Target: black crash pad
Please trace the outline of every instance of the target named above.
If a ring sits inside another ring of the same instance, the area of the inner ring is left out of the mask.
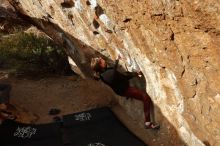
[[[0,146],[147,146],[145,144],[123,126],[113,113],[109,108],[103,107],[105,108],[100,108],[68,115],[64,116],[62,122],[53,123],[36,125],[30,124],[25,124],[12,121],[8,120],[3,122],[0,126]]]
[[[123,126],[121,122],[120,122],[109,108],[98,108],[100,109],[95,109],[83,112],[81,112],[65,116],[64,115],[63,122],[63,140],[62,140],[64,145],[69,146],[146,146],[146,144],[145,144]]]
[[[61,133],[60,129],[61,123],[40,124],[39,125],[29,124],[25,124],[12,121],[8,120],[9,121],[4,121],[0,127],[0,135],[1,141],[0,139],[1,146],[51,146],[61,146]]]

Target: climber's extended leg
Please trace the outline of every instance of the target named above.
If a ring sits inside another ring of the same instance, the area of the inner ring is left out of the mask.
[[[145,123],[145,128],[150,129],[159,129],[160,125],[153,122],[151,122],[150,115],[152,111],[151,110],[152,103],[151,99],[147,93],[141,90],[134,87],[130,87],[125,91],[124,96],[131,98],[134,98],[143,102],[144,106]]]

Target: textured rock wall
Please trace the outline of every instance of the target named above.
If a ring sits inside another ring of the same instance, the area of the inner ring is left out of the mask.
[[[15,29],[19,29],[27,27],[29,27],[28,23],[23,20],[17,16],[16,12],[15,11],[8,1],[4,0],[0,0],[0,33],[10,33],[14,31]]]
[[[91,69],[88,67],[91,56],[102,55],[114,59],[117,54],[121,53],[124,57],[122,65],[129,70],[140,68],[144,74],[147,84],[146,89],[155,104],[166,118],[174,127],[186,145],[195,146],[204,145],[203,143],[215,146],[220,145],[220,120],[219,116],[220,112],[220,38],[220,2],[217,0],[107,0],[77,0],[73,1],[69,0],[10,0],[11,4],[24,16],[44,31],[52,38],[59,43],[66,45],[69,54],[85,75],[91,75]],[[132,108],[138,110],[142,108],[140,106],[125,106],[129,114],[132,113]],[[162,126],[169,129],[163,121],[164,120],[159,118]],[[121,102],[123,106],[127,103]]]

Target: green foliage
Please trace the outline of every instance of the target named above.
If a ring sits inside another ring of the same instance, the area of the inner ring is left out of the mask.
[[[5,69],[13,69],[17,71],[15,72],[30,72],[49,73],[53,73],[62,74],[66,72],[69,72],[70,68],[68,63],[66,54],[65,53],[62,48],[55,44],[49,39],[45,37],[37,37],[33,34],[29,34],[22,32],[18,32],[18,33],[11,35],[6,36],[2,36],[0,42],[0,68]]]

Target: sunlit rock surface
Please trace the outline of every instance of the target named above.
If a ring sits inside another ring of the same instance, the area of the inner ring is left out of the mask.
[[[86,76],[91,76],[92,72],[88,65],[92,56],[103,55],[110,59],[114,60],[118,54],[122,54],[123,58],[121,64],[129,70],[141,69],[146,79],[146,89],[156,106],[160,109],[162,114],[175,129],[185,145],[194,146],[206,145],[219,146],[220,143],[220,81],[220,2],[216,0],[109,0],[73,0],[9,0],[16,10],[21,13],[22,18],[27,20],[45,32],[58,43],[65,45],[69,55]],[[133,113],[133,111],[141,111],[143,107],[131,103],[129,106],[125,102],[119,101],[122,105],[133,118],[142,117],[142,112]],[[170,131],[170,140],[172,145],[179,144],[175,139],[176,135],[172,135],[172,131]],[[160,121],[162,128],[165,127],[169,132],[169,128],[161,117],[155,116]],[[158,132],[156,136],[161,137],[164,136]],[[141,126],[144,120],[140,120]]]

